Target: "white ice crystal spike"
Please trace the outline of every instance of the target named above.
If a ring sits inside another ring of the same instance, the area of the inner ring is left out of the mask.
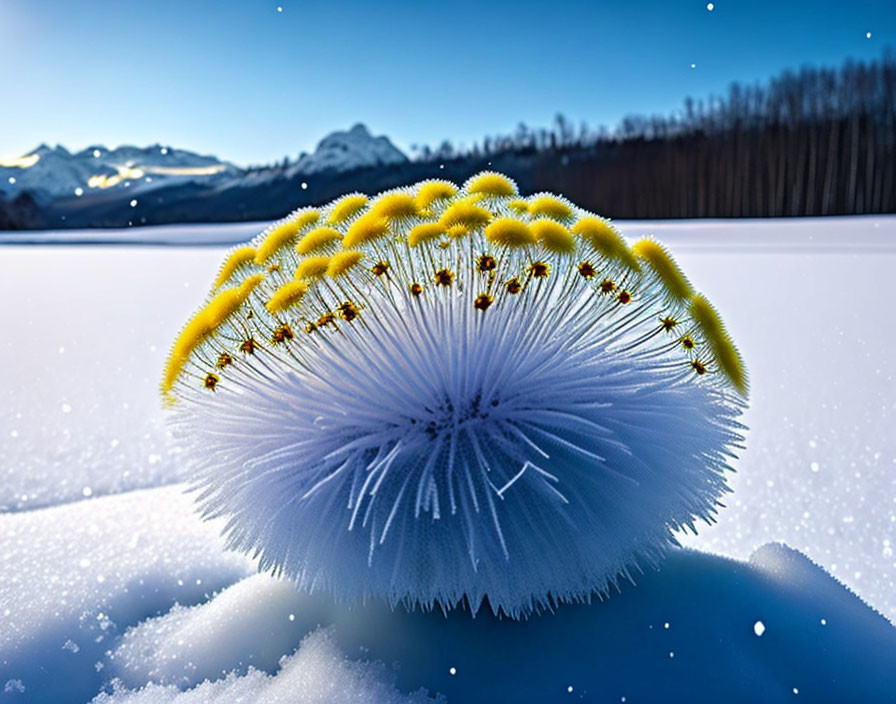
[[[205,307],[188,324],[173,350],[163,388],[174,408],[174,426],[201,465],[198,498],[207,516],[224,516],[230,546],[259,556],[260,566],[289,576],[308,589],[324,588],[349,601],[371,596],[426,607],[484,603],[513,616],[609,592],[618,578],[661,557],[677,528],[713,519],[733,451],[742,443],[740,384],[747,376],[715,310],[686,284],[666,251],[649,242],[632,251],[609,224],[548,195],[522,202],[507,179],[490,173],[459,190],[440,182],[402,189],[359,203],[351,215],[302,210],[229,258]],[[325,247],[306,258],[296,253],[317,241]],[[318,221],[335,227],[317,234]]]

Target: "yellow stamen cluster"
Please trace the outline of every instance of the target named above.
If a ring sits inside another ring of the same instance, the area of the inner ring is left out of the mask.
[[[301,255],[306,255],[321,251],[326,249],[330,246],[341,241],[343,236],[339,231],[331,227],[320,227],[310,231],[302,237],[296,247],[296,252]]]
[[[341,252],[335,255],[331,258],[326,272],[329,277],[336,278],[344,275],[351,269],[359,264],[363,258],[363,253],[359,251],[349,250],[350,251]]]
[[[307,258],[301,261],[296,269],[295,276],[296,279],[311,279],[320,278],[326,275],[330,262],[330,258],[325,256],[316,256]]]
[[[503,307],[549,295],[550,305],[582,307],[582,295],[593,295],[591,306],[613,307],[635,316],[645,305],[660,337],[679,357],[683,368],[709,379],[723,379],[743,394],[748,390],[744,365],[715,309],[696,291],[663,246],[647,238],[630,246],[610,222],[585,211],[557,196],[544,193],[522,199],[513,181],[499,173],[487,172],[471,178],[461,189],[448,181],[430,181],[370,198],[362,194],[349,194],[320,209],[303,209],[273,226],[248,245],[233,250],[222,265],[205,306],[188,323],[172,348],[161,387],[166,395],[189,389],[223,389],[247,355],[299,355],[303,344],[322,344],[323,336],[358,328],[375,335],[377,313],[384,304],[403,310],[410,306],[462,296],[485,322]],[[292,330],[314,332],[295,336]]]
[[[746,393],[748,389],[748,383],[745,365],[716,310],[702,295],[696,295],[691,299],[689,308],[691,315],[708,342],[717,363],[725,375],[736,389],[742,393]]]
[[[530,200],[528,209],[529,213],[536,217],[542,216],[562,221],[569,221],[573,216],[573,211],[571,206],[561,199],[551,195],[539,195]]]
[[[240,247],[233,251],[222,266],[213,288],[217,289],[224,285],[239,268],[254,263],[256,252],[255,248],[248,246]]]
[[[666,249],[651,239],[643,239],[632,245],[632,250],[637,257],[646,262],[663,283],[669,295],[678,301],[686,301],[694,296],[694,291],[689,281],[674,261]]]
[[[318,210],[306,210],[276,225],[267,235],[258,247],[255,257],[255,264],[265,264],[274,254],[294,241],[304,228],[317,222],[319,215]]]
[[[459,226],[463,226],[467,228],[477,228],[486,225],[493,217],[492,213],[483,207],[477,205],[467,200],[463,200],[451,204],[445,211],[440,220],[445,227]]]
[[[285,284],[279,288],[277,290],[266,304],[268,311],[273,314],[278,314],[299,303],[308,291],[308,284],[301,281],[293,281]]]
[[[343,245],[347,248],[352,248],[367,243],[385,236],[389,233],[390,229],[388,220],[384,217],[371,213],[356,220],[349,228],[343,239]]]
[[[486,172],[471,179],[466,186],[467,191],[472,194],[481,194],[489,196],[504,196],[508,197],[517,195],[518,191],[514,182],[502,174],[491,172]]]
[[[360,194],[349,194],[336,201],[331,207],[327,220],[328,224],[335,225],[343,224],[361,211],[367,204],[369,199],[366,195]]]
[[[445,200],[451,198],[457,193],[458,189],[454,184],[446,181],[428,181],[420,185],[416,198],[418,209],[422,211],[427,209],[437,201]]]
[[[447,233],[446,230],[440,223],[423,223],[413,227],[408,234],[408,244],[412,247],[416,247],[424,242],[436,239]]]
[[[489,225],[485,231],[486,239],[493,244],[506,247],[521,247],[535,244],[537,239],[530,226],[525,223],[510,217],[505,217],[497,220]]]
[[[579,219],[572,228],[572,232],[583,238],[596,250],[608,259],[615,260],[626,267],[636,271],[641,268],[634,254],[620,234],[604,219],[592,216],[586,216]]]
[[[378,199],[371,203],[370,210],[372,216],[389,219],[409,218],[418,214],[419,210],[415,196],[409,193],[399,192],[395,193],[389,193],[379,197]]]
[[[238,287],[230,288],[220,292],[202,309],[194,316],[182,331],[175,342],[166,369],[162,384],[163,393],[169,394],[194,351],[235,313],[264,278],[262,274],[256,274],[243,281]]]
[[[567,254],[575,251],[576,244],[574,239],[567,228],[555,221],[547,219],[539,219],[532,223],[530,227],[532,232],[539,243],[549,251],[560,254]]]

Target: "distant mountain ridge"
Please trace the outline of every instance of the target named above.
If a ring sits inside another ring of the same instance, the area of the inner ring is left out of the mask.
[[[27,191],[38,204],[45,206],[74,199],[107,203],[125,198],[129,203],[136,194],[143,194],[173,187],[193,187],[225,189],[241,185],[257,186],[285,178],[310,177],[327,172],[338,173],[364,168],[398,165],[409,159],[384,136],[373,137],[365,125],[358,123],[348,130],[333,132],[322,139],[312,154],[302,154],[296,162],[284,168],[279,166],[245,169],[217,158],[157,144],[146,147],[121,146],[111,150],[99,144],[73,153],[59,145],[53,147],[43,144],[22,157],[0,162],[0,195],[11,201]]]
[[[88,197],[94,193],[110,190],[142,192],[175,182],[210,181],[236,176],[243,170],[217,158],[157,144],[147,147],[121,146],[111,150],[99,144],[74,153],[59,145],[53,147],[43,144],[23,157],[8,161],[0,161],[0,190],[12,198],[25,191],[30,192],[38,202],[45,203],[69,197]]]

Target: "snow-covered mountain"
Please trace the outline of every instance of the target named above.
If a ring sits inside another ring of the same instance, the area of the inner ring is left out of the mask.
[[[248,171],[212,156],[204,156],[189,151],[158,145],[142,148],[125,145],[111,150],[101,146],[92,146],[73,154],[62,146],[51,147],[44,144],[24,156],[9,160],[0,160],[0,192],[11,198],[26,190],[43,203],[104,193],[108,195],[120,194],[130,199],[130,194],[166,187],[186,185],[224,189],[242,186],[258,186],[276,180],[350,171],[360,168],[395,165],[407,162],[407,157],[384,136],[374,137],[365,125],[359,123],[348,130],[334,132],[322,139],[312,154],[302,154],[296,162],[285,169],[279,166]]]
[[[213,156],[203,156],[189,151],[156,145],[143,148],[127,146],[111,149],[98,145],[73,153],[62,146],[51,147],[44,143],[32,152],[13,160],[0,160],[0,190],[12,197],[23,191],[29,191],[38,199],[46,202],[63,198],[87,196],[92,193],[120,190],[130,192],[143,191],[175,183],[211,183],[240,175],[242,170]]]
[[[373,137],[365,125],[357,123],[348,131],[335,131],[321,140],[318,144],[313,154],[303,154],[295,165],[288,170],[289,175],[310,175],[328,170],[347,171],[357,168],[400,164],[408,161],[407,157],[391,143],[386,136]]]

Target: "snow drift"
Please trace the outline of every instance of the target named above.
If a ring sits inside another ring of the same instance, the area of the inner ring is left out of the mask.
[[[307,595],[267,575],[250,576],[252,565],[223,550],[215,528],[192,515],[179,486],[133,493],[0,518],[2,641],[0,645],[0,702],[82,702],[102,693],[99,702],[207,702],[262,701],[280,704],[316,702],[420,702],[440,694],[450,702],[548,702],[584,699],[675,702],[760,701],[890,701],[896,685],[891,653],[896,649],[896,628],[798,552],[773,544],[760,549],[748,564],[688,550],[674,551],[658,571],[650,570],[603,602],[566,606],[521,623],[487,614],[394,611],[380,601],[347,610],[322,594]]]

